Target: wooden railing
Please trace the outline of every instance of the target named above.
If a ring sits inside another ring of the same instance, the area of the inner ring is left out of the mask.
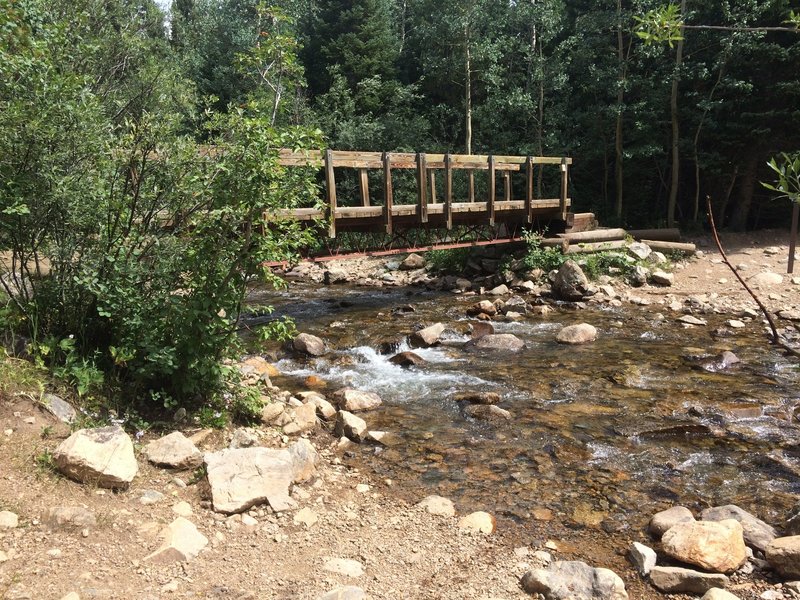
[[[440,226],[452,229],[454,222],[482,222],[491,226],[498,222],[532,222],[536,217],[543,216],[566,219],[571,200],[568,195],[568,176],[572,159],[568,157],[552,157],[371,152],[341,151],[332,150],[299,152],[281,149],[280,164],[287,166],[310,166],[324,169],[325,187],[325,209],[295,209],[287,215],[300,220],[312,220],[324,217],[329,221],[329,237],[336,237],[337,228],[381,229],[390,235],[398,224],[403,227]],[[358,169],[359,206],[338,206],[334,168]],[[414,169],[416,173],[416,204],[395,204],[392,172],[396,169]],[[558,198],[534,198],[536,169],[547,165],[560,167],[560,193]],[[382,170],[383,204],[375,206],[370,203],[369,169]],[[455,201],[453,197],[453,172],[457,170],[466,170],[468,180],[466,201]],[[475,201],[475,171],[488,171],[488,192],[485,201]],[[514,199],[511,173],[525,171],[525,199]],[[438,202],[436,181],[437,173],[442,173],[444,180],[444,198]],[[504,181],[502,200],[497,198],[496,186],[498,176]]]

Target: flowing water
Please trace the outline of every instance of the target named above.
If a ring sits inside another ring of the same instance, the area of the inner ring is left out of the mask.
[[[647,516],[673,502],[694,506],[735,503],[779,524],[800,491],[800,371],[797,363],[769,347],[755,325],[733,337],[715,338],[711,332],[723,324],[723,316],[706,316],[709,326],[685,328],[670,315],[661,321],[654,310],[635,308],[569,310],[564,306],[547,316],[529,316],[515,323],[494,322],[495,331],[514,333],[527,344],[520,353],[467,353],[459,346],[469,338],[470,322],[463,314],[476,298],[398,290],[293,286],[275,301],[276,313],[294,316],[300,329],[323,337],[334,351],[318,359],[281,358],[277,366],[283,374],[276,384],[300,392],[309,374],[325,380],[330,391],[346,386],[378,392],[385,404],[364,416],[371,429],[396,433],[396,443],[387,447],[370,444],[359,445],[351,459],[411,491],[410,497],[435,493],[453,498],[461,509],[487,509],[509,518],[522,520],[548,513],[559,513],[575,524],[617,530],[635,514]],[[427,362],[410,370],[391,364],[378,349],[388,342],[401,342],[416,326],[439,321],[449,326],[439,347],[415,351]],[[502,396],[499,405],[513,414],[513,420],[497,424],[468,418],[452,396],[464,391],[494,391]],[[561,346],[554,341],[559,327],[584,321],[597,326],[598,340],[583,346]],[[735,352],[742,362],[722,371],[701,367],[726,348]]]

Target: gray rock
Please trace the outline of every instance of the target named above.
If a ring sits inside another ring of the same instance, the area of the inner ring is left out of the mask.
[[[42,406],[49,412],[62,422],[70,424],[73,423],[77,415],[75,409],[68,403],[58,396],[50,393],[45,393],[42,398]]]
[[[252,428],[241,427],[234,430],[231,436],[231,440],[228,447],[234,449],[248,448],[259,445],[261,440],[260,436],[258,431]],[[283,415],[287,416],[286,422],[290,422],[288,416],[284,411]]]
[[[734,505],[726,505],[724,506],[714,507],[703,510],[701,514],[701,519],[707,521],[721,521],[727,519],[734,519],[740,522],[743,528],[745,544],[764,552],[769,544],[777,537],[777,533],[774,528],[750,513]]]
[[[476,303],[467,309],[467,316],[476,316],[482,314],[487,315],[491,317],[497,314],[497,309],[495,305],[491,302],[487,300],[483,300]]]
[[[373,392],[367,392],[358,390],[351,388],[343,388],[333,394],[333,400],[340,409],[350,412],[355,412],[371,410],[381,405],[382,401],[379,395]]]
[[[67,476],[81,482],[107,488],[126,488],[139,471],[130,437],[118,426],[93,429],[82,429],[74,433],[57,447],[53,454],[54,461],[58,469]]]
[[[312,430],[317,426],[317,409],[315,405],[311,403],[306,403],[294,408],[290,412],[292,421],[283,427],[284,434],[292,435]]]
[[[279,512],[293,507],[295,503],[289,496],[289,486],[312,468],[299,463],[298,455],[306,453],[306,440],[299,440],[292,449],[252,448],[228,449],[205,454],[205,462],[214,510],[223,513],[239,513],[256,505],[268,502],[273,509]],[[299,448],[296,444],[302,444],[304,448]]]
[[[654,566],[650,573],[650,580],[656,588],[665,593],[682,593],[703,594],[713,588],[725,588],[729,582],[729,578],[725,575],[714,573],[706,573],[678,567],[670,567]]]
[[[353,586],[344,586],[335,589],[325,594],[318,599],[321,600],[366,600],[367,597],[365,592],[360,588]]]
[[[686,324],[699,326],[703,326],[707,325],[707,321],[698,318],[691,315],[684,315],[677,319],[678,322]]]
[[[650,281],[654,284],[662,286],[672,286],[674,282],[674,275],[671,273],[667,273],[661,270],[655,270],[650,276]]]
[[[428,513],[439,516],[452,517],[456,515],[455,507],[452,501],[444,497],[436,495],[429,495],[422,500],[416,505],[426,510]]]
[[[709,571],[721,573],[731,573],[743,565],[747,559],[746,548],[743,536],[743,529],[740,523],[732,518],[717,522],[709,521],[678,523],[665,532],[662,538],[662,546],[665,553],[682,562],[700,567]]]
[[[50,528],[57,529],[63,529],[76,528],[81,529],[89,527],[95,527],[97,523],[95,514],[85,508],[77,506],[71,506],[67,507],[54,507],[47,510],[43,516],[43,520]]]
[[[367,425],[364,420],[345,410],[342,410],[338,413],[335,425],[334,432],[336,436],[344,436],[355,442],[361,442],[366,438],[368,431]]]
[[[495,405],[488,405],[475,404],[464,407],[464,413],[473,418],[490,422],[503,422],[511,420],[512,416],[510,412]]]
[[[164,500],[166,496],[162,493],[155,490],[144,490],[141,495],[139,499],[140,504],[145,505],[150,505],[155,504]]]
[[[691,522],[695,521],[693,514],[688,508],[681,506],[676,506],[663,511],[656,513],[652,518],[649,525],[649,530],[660,540],[664,533],[678,523]]]
[[[445,331],[445,326],[440,322],[412,333],[409,337],[409,343],[413,348],[428,347],[438,343],[441,335]]]
[[[776,538],[767,546],[765,553],[766,558],[769,563],[781,576],[792,579],[800,578],[800,535]]]
[[[653,549],[638,542],[632,542],[629,552],[629,557],[641,576],[647,576],[656,564],[657,560],[657,554]]]
[[[524,342],[516,336],[512,334],[489,334],[476,339],[471,340],[464,345],[464,350],[490,350],[495,351],[518,352],[525,347]]]
[[[558,343],[574,345],[588,343],[594,341],[597,336],[597,331],[595,327],[586,323],[582,323],[574,325],[566,326],[560,330],[556,337]]]
[[[640,260],[646,260],[650,257],[652,253],[652,249],[648,245],[641,242],[633,242],[627,246],[628,253],[634,258]]]
[[[348,273],[343,269],[335,267],[330,267],[325,270],[323,277],[324,283],[327,285],[331,285],[341,283],[345,283],[348,279]]]
[[[317,452],[312,443],[306,439],[299,439],[287,448],[292,459],[293,467],[293,483],[300,483],[309,480],[316,472],[316,465],[319,459]]]
[[[274,423],[285,411],[285,405],[281,402],[271,402],[264,406],[261,413],[261,421],[265,424],[269,425]]]
[[[495,296],[501,296],[509,294],[509,288],[505,284],[501,284],[488,291],[487,294]]]
[[[143,452],[148,461],[156,465],[179,469],[192,469],[201,465],[203,461],[202,454],[193,443],[180,432],[175,431],[146,445]]]
[[[644,285],[647,281],[650,274],[650,270],[640,265],[635,265],[631,273],[630,278],[632,285],[639,286]]]
[[[555,276],[553,283],[553,291],[556,296],[561,299],[571,301],[581,300],[586,294],[588,286],[588,280],[579,265],[571,260],[567,260],[560,267]]]
[[[400,263],[399,268],[402,270],[408,271],[420,269],[425,267],[426,265],[425,259],[420,255],[415,253],[410,254]]]
[[[702,596],[701,600],[740,600],[739,597],[723,589],[719,588],[713,588],[709,590]]]
[[[169,564],[175,562],[186,562],[196,557],[208,543],[208,539],[199,531],[193,523],[182,517],[178,517],[160,533],[162,543],[160,547],[143,560],[157,564]]]
[[[532,569],[524,574],[521,581],[523,589],[530,594],[542,594],[545,600],[627,600],[628,596],[622,579],[611,570],[599,568],[594,568],[582,562],[576,561],[557,561],[552,563],[545,569]]]
[[[327,351],[324,341],[319,337],[306,333],[301,333],[292,340],[292,346],[295,351],[312,356],[323,356]]]

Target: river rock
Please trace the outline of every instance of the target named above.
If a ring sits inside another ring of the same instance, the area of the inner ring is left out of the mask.
[[[364,420],[345,410],[342,410],[338,413],[335,425],[334,432],[336,436],[345,436],[351,440],[361,443],[366,438],[368,431],[367,425]]]
[[[81,529],[89,527],[95,527],[97,523],[95,515],[92,511],[80,506],[65,506],[63,507],[53,507],[47,510],[43,516],[43,522],[53,529],[63,529],[74,528]]]
[[[412,333],[409,337],[409,343],[413,348],[428,347],[438,343],[441,335],[445,329],[444,323],[437,323]]]
[[[584,273],[578,264],[571,260],[567,260],[560,267],[555,276],[552,287],[553,291],[557,297],[564,300],[573,301],[581,300],[586,294],[588,287],[588,280]]]
[[[556,340],[558,343],[575,345],[582,344],[594,341],[597,336],[597,331],[595,327],[586,323],[567,326],[561,329],[557,335]]]
[[[318,599],[320,600],[366,600],[367,596],[363,589],[355,586],[342,586],[344,587],[339,587],[325,594]]]
[[[486,335],[494,334],[495,332],[494,326],[491,323],[483,321],[479,321],[471,324],[471,331],[470,335],[473,340],[477,339]]]
[[[449,517],[453,517],[456,513],[454,504],[450,499],[436,495],[429,495],[419,502],[417,506],[425,509],[428,513],[439,516]]]
[[[630,255],[634,258],[640,260],[646,260],[652,255],[652,250],[649,245],[641,242],[633,242],[627,246],[627,250]]]
[[[627,600],[628,596],[622,579],[612,571],[604,568],[594,568],[580,561],[554,561],[545,569],[531,569],[523,575],[521,582],[523,589],[530,594],[542,594],[545,600]]]
[[[18,527],[19,519],[18,515],[10,511],[0,511],[0,530],[5,529],[14,529]]]
[[[458,528],[462,531],[469,533],[475,533],[490,534],[494,532],[496,528],[496,521],[495,517],[488,513],[483,511],[476,511],[460,519],[458,523]]]
[[[524,342],[516,336],[512,334],[489,334],[468,342],[464,346],[465,351],[470,349],[514,352],[518,352],[525,347]]]
[[[196,557],[208,543],[208,539],[200,532],[192,522],[183,517],[178,517],[159,534],[163,542],[160,547],[143,560],[158,564],[167,564],[175,562],[186,562]]]
[[[699,326],[703,326],[707,325],[707,321],[698,318],[691,315],[684,315],[677,319],[678,322],[685,324]]]
[[[661,270],[657,270],[652,272],[650,276],[650,281],[654,284],[662,286],[672,286],[674,282],[674,275]]]
[[[490,405],[472,404],[464,408],[464,413],[473,418],[490,422],[503,422],[511,420],[512,416],[510,412],[495,405]]]
[[[303,402],[314,406],[318,417],[326,421],[328,421],[335,418],[337,411],[333,404],[327,401],[323,395],[312,391],[307,398],[303,398]]]
[[[719,588],[710,589],[702,596],[701,600],[740,600],[739,597],[723,589]]]
[[[265,405],[262,409],[260,417],[262,423],[269,425],[275,423],[278,418],[285,412],[285,405],[281,402],[272,402]]]
[[[263,502],[268,502],[273,509],[279,512],[293,507],[294,503],[289,496],[289,486],[294,482],[301,481],[313,467],[308,467],[308,440],[300,440],[288,449],[277,449],[260,447],[248,448],[228,449],[206,454],[205,459],[208,481],[211,488],[212,503],[215,511],[228,514],[239,513]]]
[[[748,280],[748,282],[751,286],[759,288],[768,288],[783,284],[783,277],[775,272],[765,271],[764,272],[758,273],[752,276]]]
[[[327,352],[324,341],[319,337],[306,333],[301,333],[296,336],[292,342],[292,348],[297,352],[312,356],[322,356]]]
[[[203,456],[196,446],[178,430],[149,443],[145,447],[143,452],[148,461],[156,465],[179,469],[190,469],[198,467],[203,461]]]
[[[640,286],[645,285],[647,281],[650,274],[649,269],[641,265],[635,265],[631,271],[630,276],[630,280],[632,285],[636,286]]]
[[[713,359],[704,361],[699,365],[701,369],[710,372],[716,372],[725,370],[729,368],[733,365],[739,363],[740,359],[731,351],[724,351]]]
[[[500,401],[500,394],[495,392],[479,392],[464,392],[458,393],[453,396],[453,400],[457,402],[465,402],[471,404],[489,405],[496,404]]]
[[[82,429],[77,431],[59,445],[53,453],[54,462],[59,470],[66,475],[80,482],[87,483],[106,488],[126,488],[138,472],[138,468],[131,439],[118,425],[93,429]]]
[[[667,530],[680,523],[693,522],[695,521],[693,514],[688,508],[681,506],[674,506],[669,509],[656,513],[652,518],[649,525],[649,529],[659,540]]]
[[[483,314],[487,315],[491,317],[497,314],[497,309],[495,305],[491,302],[487,300],[483,300],[476,303],[467,309],[467,316],[476,316]]]
[[[304,482],[310,479],[316,472],[316,467],[319,457],[312,443],[306,439],[299,439],[294,443],[287,447],[292,460],[293,470],[293,483],[299,483]]]
[[[629,557],[639,573],[644,577],[648,575],[657,562],[657,554],[653,549],[638,542],[632,542],[629,552]]]
[[[405,259],[404,258],[398,267],[402,270],[409,271],[423,268],[426,266],[425,259],[421,255],[414,253],[408,255]]]
[[[49,393],[45,393],[42,397],[41,403],[45,409],[62,422],[69,424],[73,423],[77,415],[76,411],[71,405],[55,394]]]
[[[750,546],[764,552],[769,544],[777,537],[777,533],[774,528],[750,513],[734,505],[726,505],[717,507],[708,508],[702,511],[701,516],[702,520],[707,521],[721,521],[727,519],[734,519],[742,525],[745,543]]]
[[[782,576],[787,578],[796,579],[800,578],[800,535],[776,538],[770,542],[766,549],[765,554],[767,560],[772,567]]]
[[[499,296],[507,295],[509,292],[509,288],[505,284],[501,284],[497,286],[486,292],[488,295]]]
[[[729,578],[723,574],[715,573],[705,573],[685,568],[654,566],[650,573],[650,580],[656,588],[665,593],[682,593],[703,594],[713,588],[725,588],[729,582]]]
[[[292,421],[284,426],[283,430],[286,435],[293,435],[312,430],[317,426],[317,407],[311,403],[305,403],[290,410]]]
[[[373,392],[367,392],[358,390],[351,388],[343,388],[333,394],[333,400],[340,409],[351,412],[356,412],[370,410],[376,408],[383,403],[379,395]]]
[[[742,525],[734,519],[726,519],[718,522],[710,521],[679,523],[665,532],[662,538],[662,545],[665,553],[682,562],[698,566],[707,570],[720,573],[731,573],[743,565],[747,561],[746,547],[744,542]]]
[[[389,359],[390,363],[403,367],[419,366],[424,365],[426,361],[416,353],[409,351],[405,351],[395,355]]]
[[[348,278],[348,274],[347,271],[341,268],[331,266],[326,269],[323,275],[323,280],[326,285],[330,285],[347,282]]]

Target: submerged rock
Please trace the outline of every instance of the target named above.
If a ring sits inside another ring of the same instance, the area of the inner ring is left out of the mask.
[[[500,393],[484,391],[484,392],[474,391],[476,392],[461,392],[454,395],[453,400],[457,402],[466,402],[470,404],[490,405],[497,404],[500,400]]]
[[[511,334],[488,334],[477,339],[471,340],[464,345],[464,350],[487,350],[513,352],[518,352],[525,347],[525,343],[515,335]]]
[[[573,345],[582,344],[594,341],[597,336],[597,331],[595,327],[586,323],[567,326],[561,329],[557,335],[556,341],[563,344],[569,344]]]
[[[510,412],[495,405],[490,405],[472,404],[464,408],[464,413],[473,418],[490,422],[503,422],[511,420],[512,416]]]

